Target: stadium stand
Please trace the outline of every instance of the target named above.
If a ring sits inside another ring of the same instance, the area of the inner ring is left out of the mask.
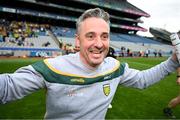
[[[160,28],[156,28],[150,27],[150,29],[149,30],[152,35],[153,35],[155,39],[160,41],[163,42],[167,43],[171,43],[170,37],[168,37],[172,34],[170,32],[164,29]]]
[[[4,55],[4,51],[10,50],[14,52],[18,51],[19,49],[24,51],[28,50],[30,53],[25,55],[33,56],[31,51],[44,52],[57,52],[57,54],[62,54],[63,48],[67,49],[68,48],[74,47],[74,35],[76,31],[75,28],[75,23],[80,14],[85,10],[89,8],[99,7],[102,8],[110,13],[111,23],[111,46],[115,48],[118,51],[120,51],[122,46],[130,49],[135,52],[141,51],[145,51],[147,48],[151,51],[160,50],[167,53],[172,50],[172,47],[165,44],[160,41],[159,42],[152,39],[135,35],[139,31],[147,31],[147,29],[142,27],[137,24],[143,22],[140,17],[150,17],[150,15],[142,10],[131,4],[126,0],[63,0],[59,1],[51,0],[2,0],[0,3],[0,50]],[[14,49],[17,48],[18,50]]]

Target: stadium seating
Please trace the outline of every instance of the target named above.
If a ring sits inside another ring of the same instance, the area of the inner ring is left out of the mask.
[[[67,37],[74,37],[76,30],[72,28],[62,27],[57,26],[53,26],[52,25],[51,30],[56,36]]]

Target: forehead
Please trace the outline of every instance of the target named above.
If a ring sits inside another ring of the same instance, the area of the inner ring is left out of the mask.
[[[88,18],[83,21],[80,26],[81,30],[84,32],[105,32],[109,33],[109,24],[101,18],[91,17],[92,18]]]

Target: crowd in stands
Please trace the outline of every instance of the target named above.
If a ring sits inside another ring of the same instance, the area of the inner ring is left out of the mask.
[[[73,28],[61,27],[57,26],[53,26],[52,25],[51,30],[56,36],[65,37],[74,37],[76,30]]]
[[[9,42],[17,45],[18,46],[31,47],[35,46],[38,47],[34,43],[27,39],[25,38],[36,38],[39,36],[48,36],[48,30],[52,31],[53,34],[58,37],[65,37],[62,39],[70,38],[74,38],[74,37],[76,30],[73,28],[62,27],[56,26],[51,26],[48,24],[42,24],[32,23],[25,21],[9,21],[4,19],[0,19],[0,42]],[[120,44],[115,44],[119,46],[119,50],[115,50],[116,57],[117,56],[122,56],[120,57],[129,56],[127,57],[136,56],[146,56],[146,57],[154,55],[156,58],[156,56],[160,56],[161,57],[163,53],[163,51],[158,49],[151,50],[147,48],[147,50],[133,51],[132,48],[122,46],[121,42]],[[135,43],[135,44],[140,43],[142,47],[143,46],[151,44],[162,45],[162,43],[158,42],[142,37],[135,35],[128,35],[117,33],[111,33],[110,39],[113,41]],[[79,50],[79,48],[74,46],[74,44],[68,43],[62,41],[62,44],[60,48],[64,51],[63,52],[62,54],[66,54],[73,53]],[[51,42],[46,40],[41,42],[41,46],[39,47],[47,47],[52,46]]]
[[[38,37],[39,35],[44,36],[42,35],[47,35],[47,30],[45,29],[49,29],[50,26],[47,24],[39,24],[31,23],[24,21],[25,22],[21,21],[9,21],[5,19],[0,19],[0,42],[10,42],[18,45],[19,46],[31,46],[35,45],[33,43],[29,43],[29,42],[25,40],[25,38],[34,37]]]
[[[64,55],[77,52],[79,51],[79,48],[73,46],[72,44],[67,44],[69,43],[65,44],[67,43],[62,43],[62,48],[61,46],[62,51],[62,55]]]

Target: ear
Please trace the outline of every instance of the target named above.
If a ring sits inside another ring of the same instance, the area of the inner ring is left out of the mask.
[[[75,47],[79,47],[78,48],[80,47],[80,42],[79,35],[75,34]]]

